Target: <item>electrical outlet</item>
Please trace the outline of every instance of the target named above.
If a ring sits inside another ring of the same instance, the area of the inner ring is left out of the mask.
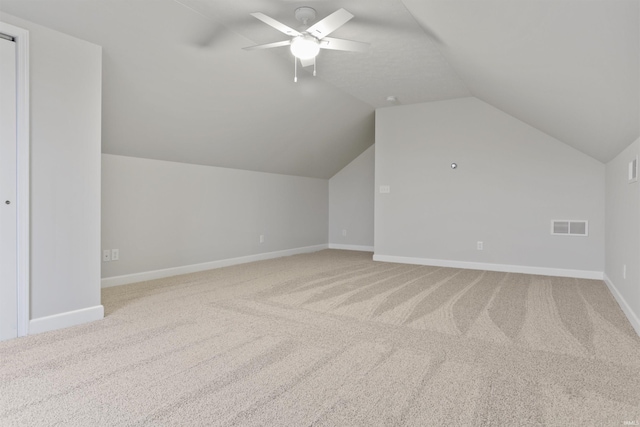
[[[347,231],[348,230],[344,229],[342,231],[342,237],[346,237],[347,235]]]
[[[112,249],[111,252],[111,259],[112,261],[116,261],[119,260],[119,249]]]
[[[382,193],[390,193],[390,186],[386,185],[384,185],[379,187],[379,192]]]
[[[260,235],[259,237],[259,241],[260,243],[264,243],[265,239],[265,236],[264,235]]]
[[[626,269],[626,265],[627,264],[623,265],[623,279],[626,279],[626,273],[627,267]]]
[[[482,251],[483,249],[483,243],[482,241],[478,241],[477,244],[477,250]]]
[[[103,262],[107,262],[111,261],[111,251],[107,249],[103,251],[103,255],[102,258]]]

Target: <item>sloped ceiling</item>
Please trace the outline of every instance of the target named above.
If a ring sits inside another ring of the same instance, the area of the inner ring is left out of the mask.
[[[464,0],[442,1],[404,0],[405,4],[423,26],[428,27],[444,41],[439,48],[474,96],[479,98],[567,144],[603,162],[609,161],[636,139],[640,132],[640,9],[638,0]]]
[[[272,0],[0,0],[0,10],[103,46],[103,152],[107,153],[322,178],[331,177],[374,142],[374,108],[392,105],[385,100],[392,94],[403,104],[475,96],[601,161],[608,161],[639,136],[639,19],[638,0],[342,0],[309,0],[301,1]],[[242,47],[286,39],[283,35],[248,15],[257,10],[298,29],[292,12],[302,4],[316,8],[320,19],[343,6],[357,17],[331,35],[371,43],[371,49],[365,54],[325,51],[318,57],[318,78],[303,70],[298,83],[293,83],[293,60],[286,48],[245,52]]]

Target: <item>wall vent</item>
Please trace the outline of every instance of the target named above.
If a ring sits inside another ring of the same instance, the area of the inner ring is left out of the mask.
[[[552,220],[551,225],[551,234],[554,235],[579,236],[588,236],[588,221],[580,220]]]
[[[638,156],[636,156],[630,163],[629,161],[628,179],[629,183],[635,182],[638,181]]]

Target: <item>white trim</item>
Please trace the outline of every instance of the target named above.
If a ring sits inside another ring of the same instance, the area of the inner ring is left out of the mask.
[[[54,315],[34,319],[29,322],[29,335],[60,329],[98,320],[99,320],[104,318],[104,307],[101,305],[91,307],[62,313]]]
[[[372,259],[376,261],[422,265],[457,268],[481,270],[540,275],[603,280],[603,272],[598,271],[578,270],[538,267],[472,262],[449,260],[443,260],[393,256],[374,254]]]
[[[29,328],[30,257],[30,161],[29,72],[29,31],[0,21],[0,32],[13,36],[16,44],[17,109],[17,235],[17,331],[18,338],[27,335]]]
[[[102,288],[117,286],[162,278],[191,273],[258,261],[318,251],[329,248],[327,244],[322,244],[313,246],[303,247],[239,257],[183,266],[164,269],[105,278],[101,279],[101,284]]]
[[[604,276],[604,281],[613,295],[616,300],[638,335],[640,337],[640,319],[638,316],[629,305],[625,299],[613,283],[605,273]]]
[[[370,252],[374,252],[374,247],[372,246],[353,245],[339,244],[335,244],[331,243],[327,246],[331,249],[347,250],[356,251]]]

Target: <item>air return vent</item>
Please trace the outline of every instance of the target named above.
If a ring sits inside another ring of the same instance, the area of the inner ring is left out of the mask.
[[[553,220],[551,223],[551,234],[554,235],[581,236],[588,236],[588,221],[578,220]]]

